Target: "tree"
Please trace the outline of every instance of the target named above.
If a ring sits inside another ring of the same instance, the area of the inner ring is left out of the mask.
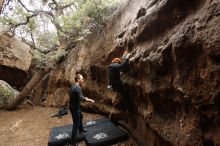
[[[68,45],[69,41],[74,42],[87,35],[93,30],[94,26],[98,28],[99,27],[104,25],[103,18],[109,14],[116,5],[119,0],[37,0],[39,1],[28,0],[24,1],[20,0],[8,1],[10,3],[9,7],[3,11],[2,18],[0,18],[2,24],[10,26],[12,32],[25,40],[29,45],[42,51],[42,53],[44,49],[48,50],[55,45],[59,45],[61,49],[64,48]],[[53,42],[49,42],[45,41],[42,44],[42,36],[46,36],[44,34],[48,36],[53,36]]]
[[[66,55],[65,49],[68,43],[73,43],[78,41],[82,38],[91,33],[94,28],[104,25],[104,18],[112,11],[112,7],[116,4],[117,0],[40,0],[36,1],[30,0],[25,1],[17,0],[12,1],[8,3],[9,7],[4,9],[2,16],[4,16],[0,18],[0,23],[10,26],[12,33],[17,35],[22,38],[22,40],[34,48],[45,54],[55,50],[58,55],[54,58],[50,56],[45,57],[50,59],[42,60],[42,64],[47,64],[42,66],[33,76],[13,102],[9,104],[6,108],[7,110],[11,110],[15,109],[24,98],[30,94],[32,90],[43,77]],[[53,50],[54,46],[58,46],[58,50],[54,49]]]

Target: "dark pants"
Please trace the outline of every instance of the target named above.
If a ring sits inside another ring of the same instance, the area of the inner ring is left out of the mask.
[[[119,83],[115,85],[112,85],[113,90],[118,93],[123,97],[124,103],[123,105],[125,109],[130,109],[131,108],[130,97],[128,89],[122,84],[124,83]]]
[[[83,126],[82,122],[83,116],[81,110],[75,110],[70,108],[70,111],[72,115],[73,124],[72,131],[71,143],[74,145],[76,144],[76,138],[78,133],[83,131]]]
[[[125,100],[129,100],[130,99],[129,92],[127,89],[127,88],[124,87],[123,83],[117,83],[119,84],[112,85],[113,90],[121,95]]]

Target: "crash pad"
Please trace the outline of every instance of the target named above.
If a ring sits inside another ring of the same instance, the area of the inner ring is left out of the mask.
[[[69,125],[66,125],[58,127],[55,127],[51,129],[50,135],[48,143],[48,146],[62,146],[66,144],[71,142],[72,125],[72,124]],[[81,133],[80,132],[77,136],[77,141],[82,141],[84,139],[84,135]]]
[[[105,146],[114,144],[124,140],[128,139],[128,135],[127,132],[126,132],[115,125],[109,120],[106,121],[88,128],[87,127],[88,131],[84,134],[85,136],[85,141],[87,145],[88,146]]]
[[[127,133],[116,126],[109,120],[105,118],[101,118],[101,119],[92,120],[87,122],[84,122],[83,125],[87,130],[87,132],[78,134],[77,139],[78,142],[83,140],[85,139],[87,145],[90,146],[104,146],[116,143],[120,141],[122,141],[128,138],[128,134]],[[72,124],[68,124],[70,125],[66,125],[57,127],[53,127],[51,130],[48,143],[48,146],[62,146],[67,144],[71,142]]]

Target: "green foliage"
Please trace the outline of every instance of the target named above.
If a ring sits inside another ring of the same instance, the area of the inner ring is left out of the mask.
[[[115,9],[120,0],[56,0],[58,4],[57,6],[62,6],[74,3],[75,4],[64,9],[55,9],[56,4],[50,4],[54,2],[51,0],[39,0],[35,1],[29,0],[21,0],[28,10],[31,10],[32,12],[28,12],[17,0],[11,2],[11,9],[5,11],[0,19],[0,24],[7,25],[11,27],[11,28],[17,24],[26,22],[28,16],[35,14],[34,12],[39,11],[44,11],[52,13],[54,17],[48,14],[42,13],[35,17],[32,17],[26,25],[22,25],[17,28],[15,32],[18,36],[22,37],[27,42],[32,42],[35,48],[37,48],[40,50],[49,50],[56,44],[61,44],[60,40],[64,40],[67,38],[71,38],[71,41],[77,41],[83,38],[97,28],[103,25],[107,16],[112,13]],[[63,37],[64,39],[59,39]]]
[[[1,25],[5,25],[12,26],[18,23],[16,19],[4,17],[0,17],[0,23]]]
[[[49,49],[53,47],[53,45],[57,43],[58,42],[58,38],[57,35],[51,32],[41,32],[41,34],[40,32],[36,38],[37,42],[37,46],[42,46],[40,47],[45,48]]]
[[[36,20],[35,19],[31,19],[29,23],[27,24],[31,31],[35,31],[37,27]]]
[[[98,35],[100,35],[105,24],[105,22],[109,15],[116,9],[117,5],[119,2],[119,0],[77,0],[76,3],[77,10],[73,13],[71,11],[66,14],[67,15],[61,16],[59,20],[63,27],[65,31],[69,33],[74,41],[82,40],[84,37],[91,33],[95,33]]]

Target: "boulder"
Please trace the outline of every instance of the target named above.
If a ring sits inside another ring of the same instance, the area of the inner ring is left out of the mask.
[[[1,80],[0,81],[0,109],[4,108],[6,105],[13,101],[14,98],[19,92],[11,87],[9,84]]]
[[[22,42],[21,39],[18,38],[11,35],[5,28],[1,27],[0,30],[0,79],[5,81],[14,86],[19,86],[23,85],[26,74],[29,69],[31,62],[32,58],[31,49],[28,45]]]

